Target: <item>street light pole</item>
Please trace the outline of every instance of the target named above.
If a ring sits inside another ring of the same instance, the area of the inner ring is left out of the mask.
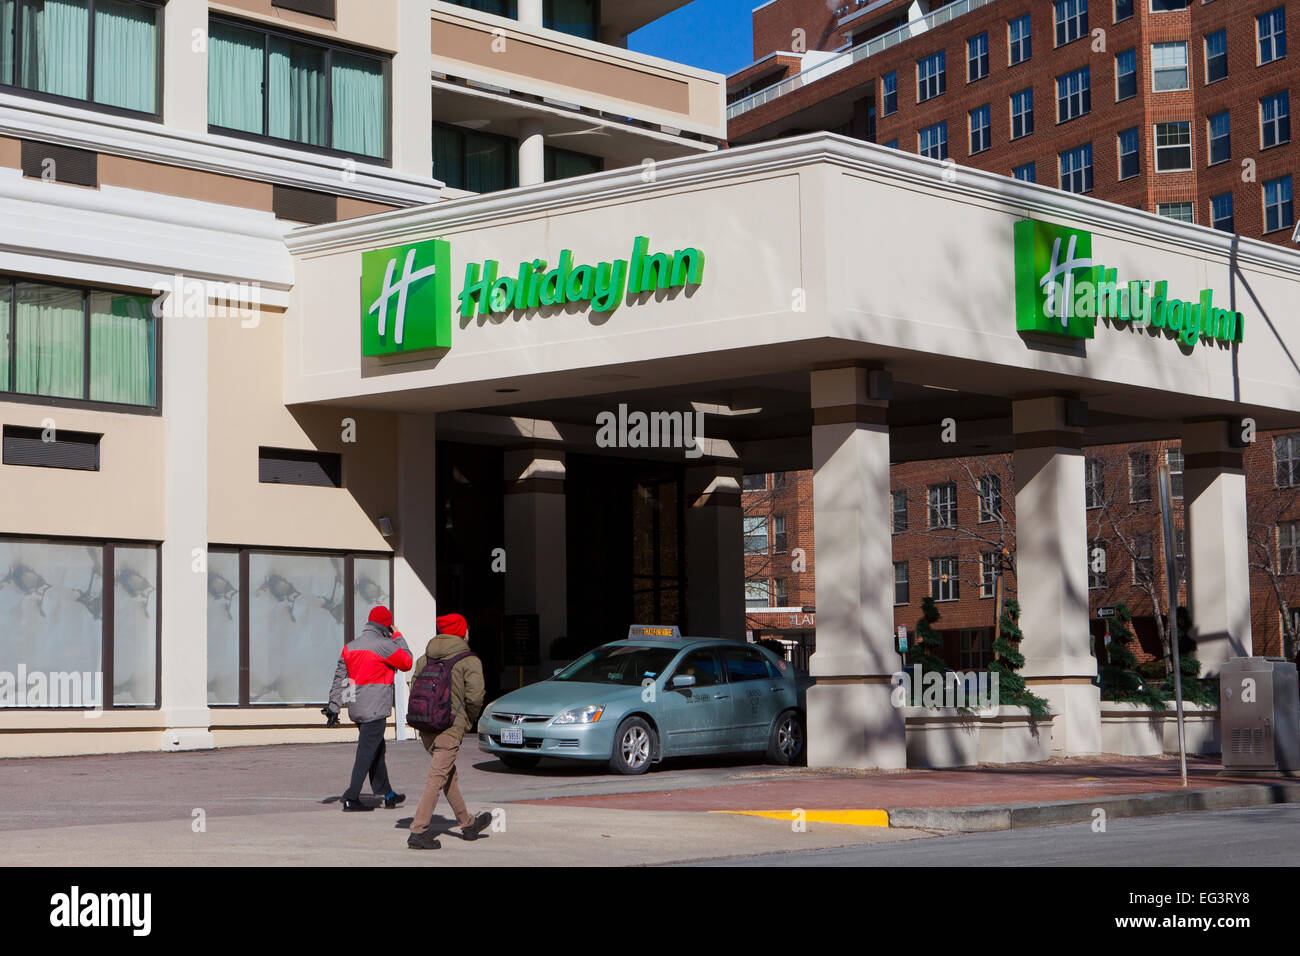
[[[1176,570],[1176,551],[1173,521],[1173,510],[1170,475],[1167,462],[1161,462],[1158,471],[1160,503],[1164,544],[1169,613],[1168,619],[1175,683],[1176,711],[1182,787],[1188,786],[1187,771],[1183,699],[1181,683],[1181,672],[1177,618],[1178,581]]]

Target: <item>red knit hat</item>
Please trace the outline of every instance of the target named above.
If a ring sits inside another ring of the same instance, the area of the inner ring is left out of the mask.
[[[392,628],[394,621],[392,612],[386,607],[381,605],[373,608],[369,614],[368,621],[373,623],[377,623],[387,628]]]
[[[436,618],[437,634],[449,634],[463,638],[467,636],[468,626],[466,619],[461,615],[456,613],[452,613]]]

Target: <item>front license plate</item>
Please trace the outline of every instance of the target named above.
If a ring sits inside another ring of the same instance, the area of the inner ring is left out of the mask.
[[[522,745],[524,742],[522,728],[502,728],[500,736],[502,745]]]

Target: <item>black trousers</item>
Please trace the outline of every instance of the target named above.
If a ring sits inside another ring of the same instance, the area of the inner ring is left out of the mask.
[[[385,796],[391,789],[385,761],[386,747],[384,736],[386,724],[385,718],[357,724],[360,733],[350,785],[343,795],[344,800],[359,801],[362,785],[368,775],[374,795]]]

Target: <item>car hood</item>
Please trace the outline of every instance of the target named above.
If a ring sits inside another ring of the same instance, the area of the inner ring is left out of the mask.
[[[565,710],[577,707],[602,704],[608,707],[625,698],[634,699],[640,696],[641,687],[596,683],[546,680],[508,693],[487,706],[484,710],[528,714],[553,716]]]

